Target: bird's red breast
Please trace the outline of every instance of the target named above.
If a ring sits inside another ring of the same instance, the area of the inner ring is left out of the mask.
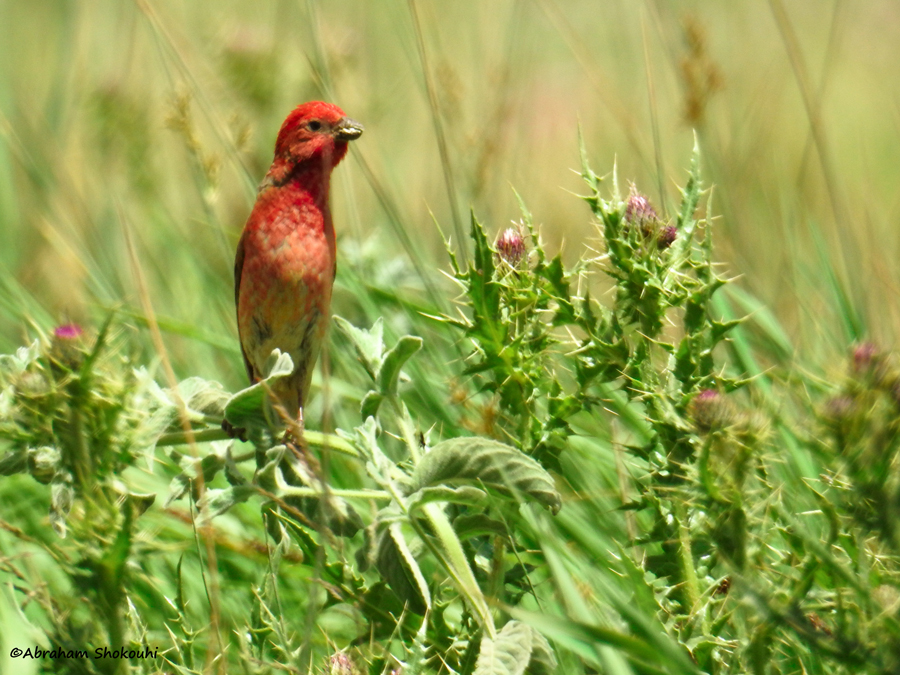
[[[277,139],[274,160],[262,183],[254,206],[239,243],[235,263],[235,290],[240,340],[249,376],[252,382],[264,375],[266,362],[275,347],[290,354],[296,370],[275,392],[291,415],[305,404],[314,365],[327,329],[336,263],[335,237],[329,206],[329,185],[331,171],[346,154],[348,142],[362,134],[362,126],[348,119],[338,107],[326,103],[314,102],[298,106],[285,120]]]

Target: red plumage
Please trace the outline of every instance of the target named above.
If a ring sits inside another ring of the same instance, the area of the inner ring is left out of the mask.
[[[314,366],[327,330],[336,262],[335,237],[329,205],[329,186],[331,171],[347,153],[347,143],[362,134],[362,126],[346,117],[339,107],[323,102],[309,102],[299,106],[286,117],[277,138],[273,162],[260,186],[256,202],[246,224],[237,249],[235,264],[235,294],[240,342],[249,377],[253,383],[262,377],[267,359],[275,347],[291,355],[296,369],[291,376],[280,381],[273,392],[290,415],[297,414],[306,403]]]

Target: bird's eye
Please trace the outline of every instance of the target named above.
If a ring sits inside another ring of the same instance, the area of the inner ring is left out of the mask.
[[[322,123],[316,120],[308,122],[308,129],[314,132],[319,131],[322,127]]]

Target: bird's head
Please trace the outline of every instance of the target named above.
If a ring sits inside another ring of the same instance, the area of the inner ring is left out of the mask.
[[[347,152],[347,143],[359,137],[363,131],[362,125],[347,117],[339,107],[325,102],[314,101],[302,104],[293,110],[284,121],[278,135],[275,148],[275,163],[283,162],[290,171],[304,164],[318,164],[327,171],[338,164]]]

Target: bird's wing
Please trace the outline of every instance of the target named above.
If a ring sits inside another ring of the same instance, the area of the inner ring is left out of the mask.
[[[236,252],[234,271],[235,289],[235,301],[236,313],[238,317],[238,328],[240,336],[239,300],[242,274],[245,255],[244,246],[244,235],[240,238]],[[240,339],[241,351],[250,382],[255,383],[258,378],[254,375],[254,370],[249,360],[243,344],[243,339]]]

